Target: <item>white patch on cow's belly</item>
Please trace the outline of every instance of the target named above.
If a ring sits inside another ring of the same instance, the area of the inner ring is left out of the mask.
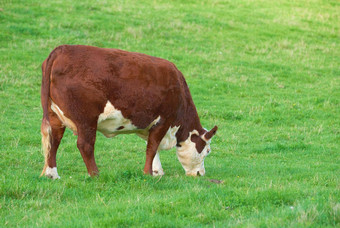
[[[117,135],[118,134],[123,134],[136,133],[139,135],[144,136],[148,134],[147,132],[153,125],[157,124],[160,119],[160,117],[156,118],[153,122],[152,121],[146,129],[139,129],[134,125],[132,124],[131,120],[124,118],[121,111],[117,109],[112,105],[110,101],[108,101],[104,109],[103,113],[100,114],[98,119],[98,123],[97,130],[104,134],[107,137],[113,137]]]
[[[51,102],[51,108],[57,115],[60,120],[63,124],[65,126],[69,128],[76,134],[77,130],[76,126],[73,121],[66,117],[61,109],[52,101]]]
[[[98,119],[98,123],[97,130],[101,132],[106,136],[109,137],[113,137],[117,135],[117,132],[122,131],[120,132],[132,131],[137,129],[137,127],[132,124],[130,120],[124,118],[121,111],[116,109],[115,108],[111,103],[112,102],[108,101],[104,109],[103,113],[100,114]]]
[[[181,126],[176,126],[172,127],[169,127],[169,128],[166,134],[163,138],[159,146],[159,150],[168,150],[172,148],[177,144],[177,140],[175,135],[180,127]]]

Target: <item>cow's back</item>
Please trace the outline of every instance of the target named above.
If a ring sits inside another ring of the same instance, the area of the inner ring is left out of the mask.
[[[62,109],[66,116],[75,121],[80,121],[83,115],[90,119],[96,119],[103,111],[109,101],[116,109],[121,111],[124,117],[132,121],[133,124],[139,128],[145,128],[154,120],[159,116],[166,118],[175,120],[184,104],[187,89],[185,81],[182,75],[172,63],[166,60],[138,53],[128,52],[116,49],[105,49],[87,46],[76,45],[74,46],[65,45],[57,48],[51,53],[56,52],[57,56],[53,63],[51,74],[51,99]]]

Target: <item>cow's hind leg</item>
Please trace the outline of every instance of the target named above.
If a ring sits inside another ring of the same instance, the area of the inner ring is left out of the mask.
[[[77,145],[88,171],[89,176],[94,176],[99,174],[98,169],[96,165],[94,154],[94,147],[96,136],[96,127],[85,126],[83,127],[78,127],[78,136]]]
[[[43,119],[41,127],[42,141],[42,145],[45,158],[45,163],[41,176],[44,174],[48,177],[52,179],[59,179],[60,177],[57,172],[56,163],[56,156],[59,145],[64,133],[65,129],[65,128],[62,123],[59,119],[54,113],[50,112],[49,118],[49,122],[45,119]]]
[[[160,161],[159,152],[158,150],[153,160],[152,166],[153,176],[157,176],[164,175],[164,172],[162,168],[161,162]]]
[[[167,131],[169,127],[168,127],[165,125],[159,125],[152,127],[149,131],[148,142],[147,140],[146,160],[144,170],[144,174],[149,174],[153,175],[152,168],[153,161],[157,151],[160,143]]]

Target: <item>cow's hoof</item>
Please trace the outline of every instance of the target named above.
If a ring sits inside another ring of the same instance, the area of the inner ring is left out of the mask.
[[[153,172],[153,176],[163,176],[164,174],[164,173],[163,169],[159,170],[154,170]]]
[[[45,172],[45,176],[52,179],[60,179],[60,176],[58,175],[57,168],[55,167],[53,168],[47,167]]]

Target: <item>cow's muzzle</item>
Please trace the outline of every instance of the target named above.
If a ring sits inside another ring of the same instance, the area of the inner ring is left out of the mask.
[[[204,176],[205,174],[205,170],[197,170],[199,171],[194,172],[196,171],[192,172],[186,172],[186,175],[189,176]]]

